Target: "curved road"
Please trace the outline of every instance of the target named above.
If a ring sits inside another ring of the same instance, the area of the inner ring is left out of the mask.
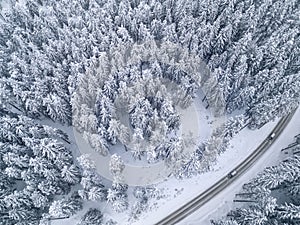
[[[262,155],[263,155],[276,139],[282,132],[289,122],[294,115],[295,111],[285,117],[283,117],[269,135],[249,157],[242,162],[233,170],[226,176],[225,176],[205,191],[171,214],[162,220],[155,224],[158,225],[168,225],[175,224],[179,222],[183,219],[197,210],[212,198],[219,193],[228,186],[236,179],[242,174]],[[234,175],[231,178],[230,175]]]

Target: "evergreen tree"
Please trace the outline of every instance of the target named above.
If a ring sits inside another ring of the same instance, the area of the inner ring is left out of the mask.
[[[299,203],[298,199],[299,191],[298,187],[299,185],[299,157],[297,156],[294,158],[290,158],[286,161],[283,162],[278,165],[266,168],[266,169],[248,183],[244,184],[243,189],[241,193],[236,194],[237,198],[243,198],[239,201],[249,202],[249,206],[244,206],[231,211],[223,221],[212,221],[212,224],[220,225],[233,223],[238,224],[298,224],[300,220],[299,215]],[[295,186],[296,190],[291,191]],[[276,195],[273,193],[276,191]]]
[[[107,201],[111,204],[114,211],[119,213],[124,211],[127,210],[129,204],[128,203],[128,198],[127,193],[128,185],[115,182],[113,182],[112,187],[112,188],[108,190]]]
[[[84,215],[81,219],[81,221],[77,224],[80,225],[97,225],[102,224],[103,218],[103,216],[100,210],[94,208],[90,208]]]
[[[122,180],[122,173],[125,167],[125,165],[123,161],[119,155],[115,154],[113,155],[112,155],[110,160],[109,167],[110,172],[112,175],[115,182],[121,182]]]
[[[103,184],[102,183],[100,175],[96,172],[94,162],[90,159],[88,155],[83,155],[77,158],[82,170],[82,178],[80,183],[82,186],[84,188],[78,191],[79,196],[85,200],[86,200],[99,201],[97,200],[103,201],[106,199],[107,195],[107,190]]]
[[[54,202],[50,205],[49,212],[50,216],[54,218],[67,218],[71,216],[77,212],[78,211],[82,209],[82,201],[80,197],[79,197],[77,193],[74,193],[72,196],[66,199],[59,200],[53,201]]]
[[[1,189],[0,196],[0,200],[1,212],[3,212],[3,222],[6,224],[31,223],[35,224],[42,219],[43,214],[47,213],[49,209],[49,205],[53,203],[53,200],[56,195],[64,195],[69,193],[71,186],[79,183],[81,177],[77,168],[74,164],[71,152],[62,141],[61,137],[68,141],[68,137],[62,131],[43,125],[38,124],[28,117],[14,114],[7,111],[5,115],[1,115],[0,120],[2,125],[0,131],[0,167],[1,171],[0,174],[1,180],[0,185]]]

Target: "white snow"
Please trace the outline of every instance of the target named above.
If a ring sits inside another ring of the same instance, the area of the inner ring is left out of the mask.
[[[218,157],[218,161],[214,167],[213,171],[194,177],[190,179],[180,180],[173,178],[165,179],[155,187],[159,188],[164,188],[168,197],[160,200],[155,203],[152,203],[151,210],[142,214],[139,220],[131,223],[128,222],[126,213],[117,214],[112,211],[110,206],[105,203],[93,202],[85,203],[84,210],[69,219],[55,221],[51,224],[58,225],[62,223],[67,225],[71,225],[75,224],[89,207],[94,207],[98,208],[105,214],[107,218],[112,218],[118,222],[118,224],[151,225],[159,221],[211,186],[221,178],[228,173],[254,150],[269,134],[279,120],[278,118],[276,121],[268,123],[259,130],[253,131],[246,128],[239,133],[231,142],[230,146],[227,151]],[[299,109],[284,132],[261,159],[256,163],[254,168],[252,168],[231,185],[231,186],[218,195],[199,210],[178,224],[186,225],[187,224],[195,224],[200,225],[209,224],[210,218],[217,218],[226,214],[233,205],[232,201],[234,194],[238,192],[243,184],[260,171],[266,166],[276,163],[279,159],[281,153],[280,149],[286,146],[293,141],[293,136],[298,133],[296,131],[299,126],[300,121],[296,121],[300,113]],[[60,126],[57,127],[68,132],[73,143],[75,142],[72,128]],[[163,171],[154,171],[152,167],[145,176],[153,177]],[[140,170],[140,167],[133,168],[135,174]],[[129,196],[130,204],[134,201],[132,196]],[[76,145],[72,144],[73,150],[76,149]],[[79,154],[78,150],[75,150],[77,156]],[[84,148],[85,142],[82,142]]]
[[[253,178],[267,166],[271,166],[277,164],[281,161],[284,156],[281,150],[291,143],[295,141],[294,136],[299,133],[300,121],[299,119],[300,115],[300,109],[298,109],[294,116],[288,125],[283,132],[264,155],[245,173],[235,181],[231,185],[202,207],[201,208],[178,224],[181,225],[203,225],[208,224],[211,219],[219,219],[227,214],[230,210],[236,207],[240,206],[241,203],[233,203],[234,195],[241,190],[243,184]],[[255,140],[253,136],[243,136],[250,141]]]
[[[0,7],[1,5],[2,9],[6,9],[5,10],[10,8],[10,1],[6,0],[2,0],[0,3]]]
[[[213,118],[209,109],[206,109],[199,99],[201,99],[201,93],[198,93],[199,96],[197,97],[192,105],[186,109],[177,108],[180,115],[181,124],[180,127],[180,134],[182,137],[194,142],[192,145],[186,146],[185,153],[194,151],[197,145],[196,144],[203,141],[209,137],[214,128],[223,122],[225,118],[223,117],[216,118],[212,121],[208,121],[208,118]],[[160,183],[167,179],[171,171],[163,162],[160,162],[152,164],[148,164],[142,161],[139,163],[132,163],[128,156],[131,153],[116,149],[117,147],[121,148],[122,144],[117,146],[114,146],[115,152],[121,156],[125,163],[125,167],[123,172],[124,182],[131,186],[142,186]],[[90,154],[92,159],[95,161],[97,170],[99,174],[109,180],[113,180],[109,170],[109,165],[110,155],[104,156],[98,153],[82,138],[81,134],[74,129],[74,134],[79,151],[83,154]]]
[[[160,183],[155,186],[158,188],[164,188],[168,197],[160,200],[155,203],[152,202],[151,210],[143,213],[138,221],[128,223],[126,213],[117,214],[112,211],[110,206],[105,203],[93,202],[88,202],[84,204],[84,209],[70,219],[53,221],[52,225],[58,225],[63,223],[67,225],[71,225],[76,224],[87,209],[91,207],[99,208],[106,216],[105,217],[114,219],[120,224],[147,225],[151,225],[159,221],[211,186],[228,173],[254,150],[269,134],[279,120],[278,118],[276,121],[268,123],[260,129],[255,131],[244,129],[230,142],[230,146],[227,151],[218,157],[218,161],[214,167],[213,171],[188,179],[182,180],[178,180],[172,177],[170,178],[154,177],[158,174],[165,171],[155,170],[152,168],[147,172],[142,172],[146,175],[139,177],[142,179],[149,176],[152,180],[157,178]],[[191,224],[204,225],[209,224],[209,220],[213,218],[218,218],[226,214],[232,207],[237,206],[232,203],[234,196],[241,188],[242,184],[246,182],[266,166],[274,164],[280,160],[281,153],[280,149],[285,147],[293,141],[293,137],[300,131],[298,129],[300,121],[296,118],[300,116],[300,110],[298,110],[284,132],[275,142],[261,159],[247,172],[243,175],[228,188],[219,194],[212,200],[199,209],[199,210],[178,224],[184,225]],[[56,124],[54,126],[67,132],[70,137],[72,143],[72,149],[77,157],[80,154],[76,144],[82,144],[81,149],[86,147],[85,142],[75,141],[75,139],[72,127],[67,127]],[[140,173],[141,167],[132,167],[134,179],[138,179],[136,175]],[[44,124],[54,125],[51,121],[43,121]],[[134,201],[133,197],[129,195],[130,205]],[[107,172],[109,175],[108,164],[109,163],[106,159],[107,167]],[[207,115],[201,114],[205,120]],[[104,166],[100,162],[98,166]]]
[[[183,192],[177,198],[160,201],[157,209],[147,213],[134,223],[134,225],[150,225],[158,222],[165,217],[170,214],[184,204],[210,187],[222,177],[226,175],[234,168],[254,150],[258,147],[261,142],[266,138],[279,120],[279,118],[273,122],[268,123],[260,129],[255,131],[247,129],[242,130],[231,142],[229,149],[225,153],[218,157],[218,162],[214,167],[213,171],[203,174],[193,178],[180,181],[172,178],[165,182],[158,185],[158,187],[163,187],[171,189],[169,190],[184,188]],[[240,186],[236,186],[237,181],[232,184],[229,191],[225,191],[215,199],[207,204],[199,210],[199,215],[191,218],[190,220],[185,220],[179,223],[183,225],[190,224],[195,224],[200,225],[209,224],[210,214],[214,212],[217,216],[225,214],[229,209],[234,195],[240,188],[241,185],[252,177],[243,176],[238,181]],[[276,141],[264,157],[266,160],[254,167],[254,171],[259,172],[266,166],[277,161],[279,157],[280,148],[287,144],[293,137],[293,135],[291,135],[290,139],[284,143]],[[295,123],[296,114],[290,124]],[[285,131],[285,134],[280,137],[280,141],[284,135],[286,136],[289,132]]]

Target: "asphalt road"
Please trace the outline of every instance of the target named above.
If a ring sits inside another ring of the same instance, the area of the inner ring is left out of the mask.
[[[202,193],[190,201],[186,204],[175,211],[157,223],[155,225],[170,225],[175,224],[179,222],[192,213],[197,210],[207,202],[231,184],[235,180],[240,176],[250,167],[254,164],[256,160],[260,158],[269,148],[279,136],[285,128],[293,116],[295,111],[287,116],[282,118],[264,141],[255,149],[251,155],[242,162],[233,170],[226,176],[222,178],[212,186]]]

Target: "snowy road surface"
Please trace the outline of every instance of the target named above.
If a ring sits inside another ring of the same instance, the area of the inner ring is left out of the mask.
[[[167,215],[175,211],[178,206],[184,204],[198,194],[202,192],[230,171],[249,154],[264,140],[279,120],[276,120],[267,124],[259,130],[255,131],[245,129],[236,136],[231,143],[232,147],[218,157],[218,163],[211,172],[206,173],[190,179],[180,180],[173,178],[159,184],[157,188],[171,188],[170,191],[176,189],[184,188],[183,192],[175,198],[172,196],[166,199],[162,199],[156,203],[159,204],[150,211],[143,213],[139,220],[131,223],[123,223],[126,219],[126,215],[113,215],[113,217],[119,224],[142,225],[153,225]],[[281,136],[276,141],[268,152],[256,163],[257,167],[250,169],[237,181],[231,184],[230,187],[223,191],[197,211],[178,224],[181,225],[210,225],[209,220],[214,219],[226,214],[233,206],[232,199],[234,199],[234,194],[241,188],[242,184],[252,178],[266,166],[276,163],[279,159],[280,149],[285,147],[293,141],[293,134],[297,133],[295,130],[299,131],[300,123],[296,118],[300,116],[299,109],[290,123]],[[63,223],[67,225],[72,225],[79,220],[82,213],[71,218],[61,221],[53,221],[53,225],[58,225]],[[111,211],[108,206],[101,209],[105,215],[111,215]],[[87,146],[84,140],[81,144],[82,149]],[[97,202],[92,204],[94,207],[100,203]],[[71,132],[68,132],[71,137]],[[58,127],[62,129],[65,127]]]
[[[265,153],[288,124],[293,116],[293,114],[281,119],[268,137],[263,141],[259,147],[255,149],[251,155],[242,162],[233,170],[229,173],[231,176],[229,179],[228,175],[223,177],[217,182],[212,186],[202,193],[190,201],[185,205],[179,208],[173,213],[169,215],[156,224],[158,225],[171,224],[175,224],[179,222],[194,212],[219,193],[223,190],[230,186],[230,184],[242,174],[249,168]]]
[[[217,158],[216,164],[211,171],[196,176],[189,179],[179,180],[172,178],[164,182],[157,185],[157,188],[163,188],[169,190],[170,197],[166,199],[161,199],[154,208],[142,215],[140,219],[131,224],[138,225],[152,225],[158,222],[185,204],[210,187],[219,180],[235,168],[239,163],[243,161],[252,153],[253,149],[256,149],[266,138],[279,121],[279,118],[274,121],[270,122],[258,130],[243,129],[240,133],[236,135],[230,143],[229,148]],[[175,195],[176,191],[183,188],[183,190],[179,195]],[[214,206],[216,208],[220,205],[222,205],[222,201],[221,201]],[[202,224],[204,225],[209,224],[208,222]],[[202,223],[197,223],[201,225]]]
[[[241,190],[243,184],[253,178],[266,167],[276,164],[280,161],[282,154],[280,150],[285,147],[289,144],[293,142],[294,136],[295,134],[299,133],[300,121],[299,119],[300,115],[300,109],[298,109],[286,128],[284,130],[281,135],[277,138],[267,152],[260,157],[248,170],[237,179],[231,183],[231,185],[223,190],[208,202],[195,212],[178,223],[178,225],[206,225],[210,224],[210,219],[219,219],[227,213],[232,209],[239,206],[240,203],[233,203],[233,199],[235,198],[235,194]]]

